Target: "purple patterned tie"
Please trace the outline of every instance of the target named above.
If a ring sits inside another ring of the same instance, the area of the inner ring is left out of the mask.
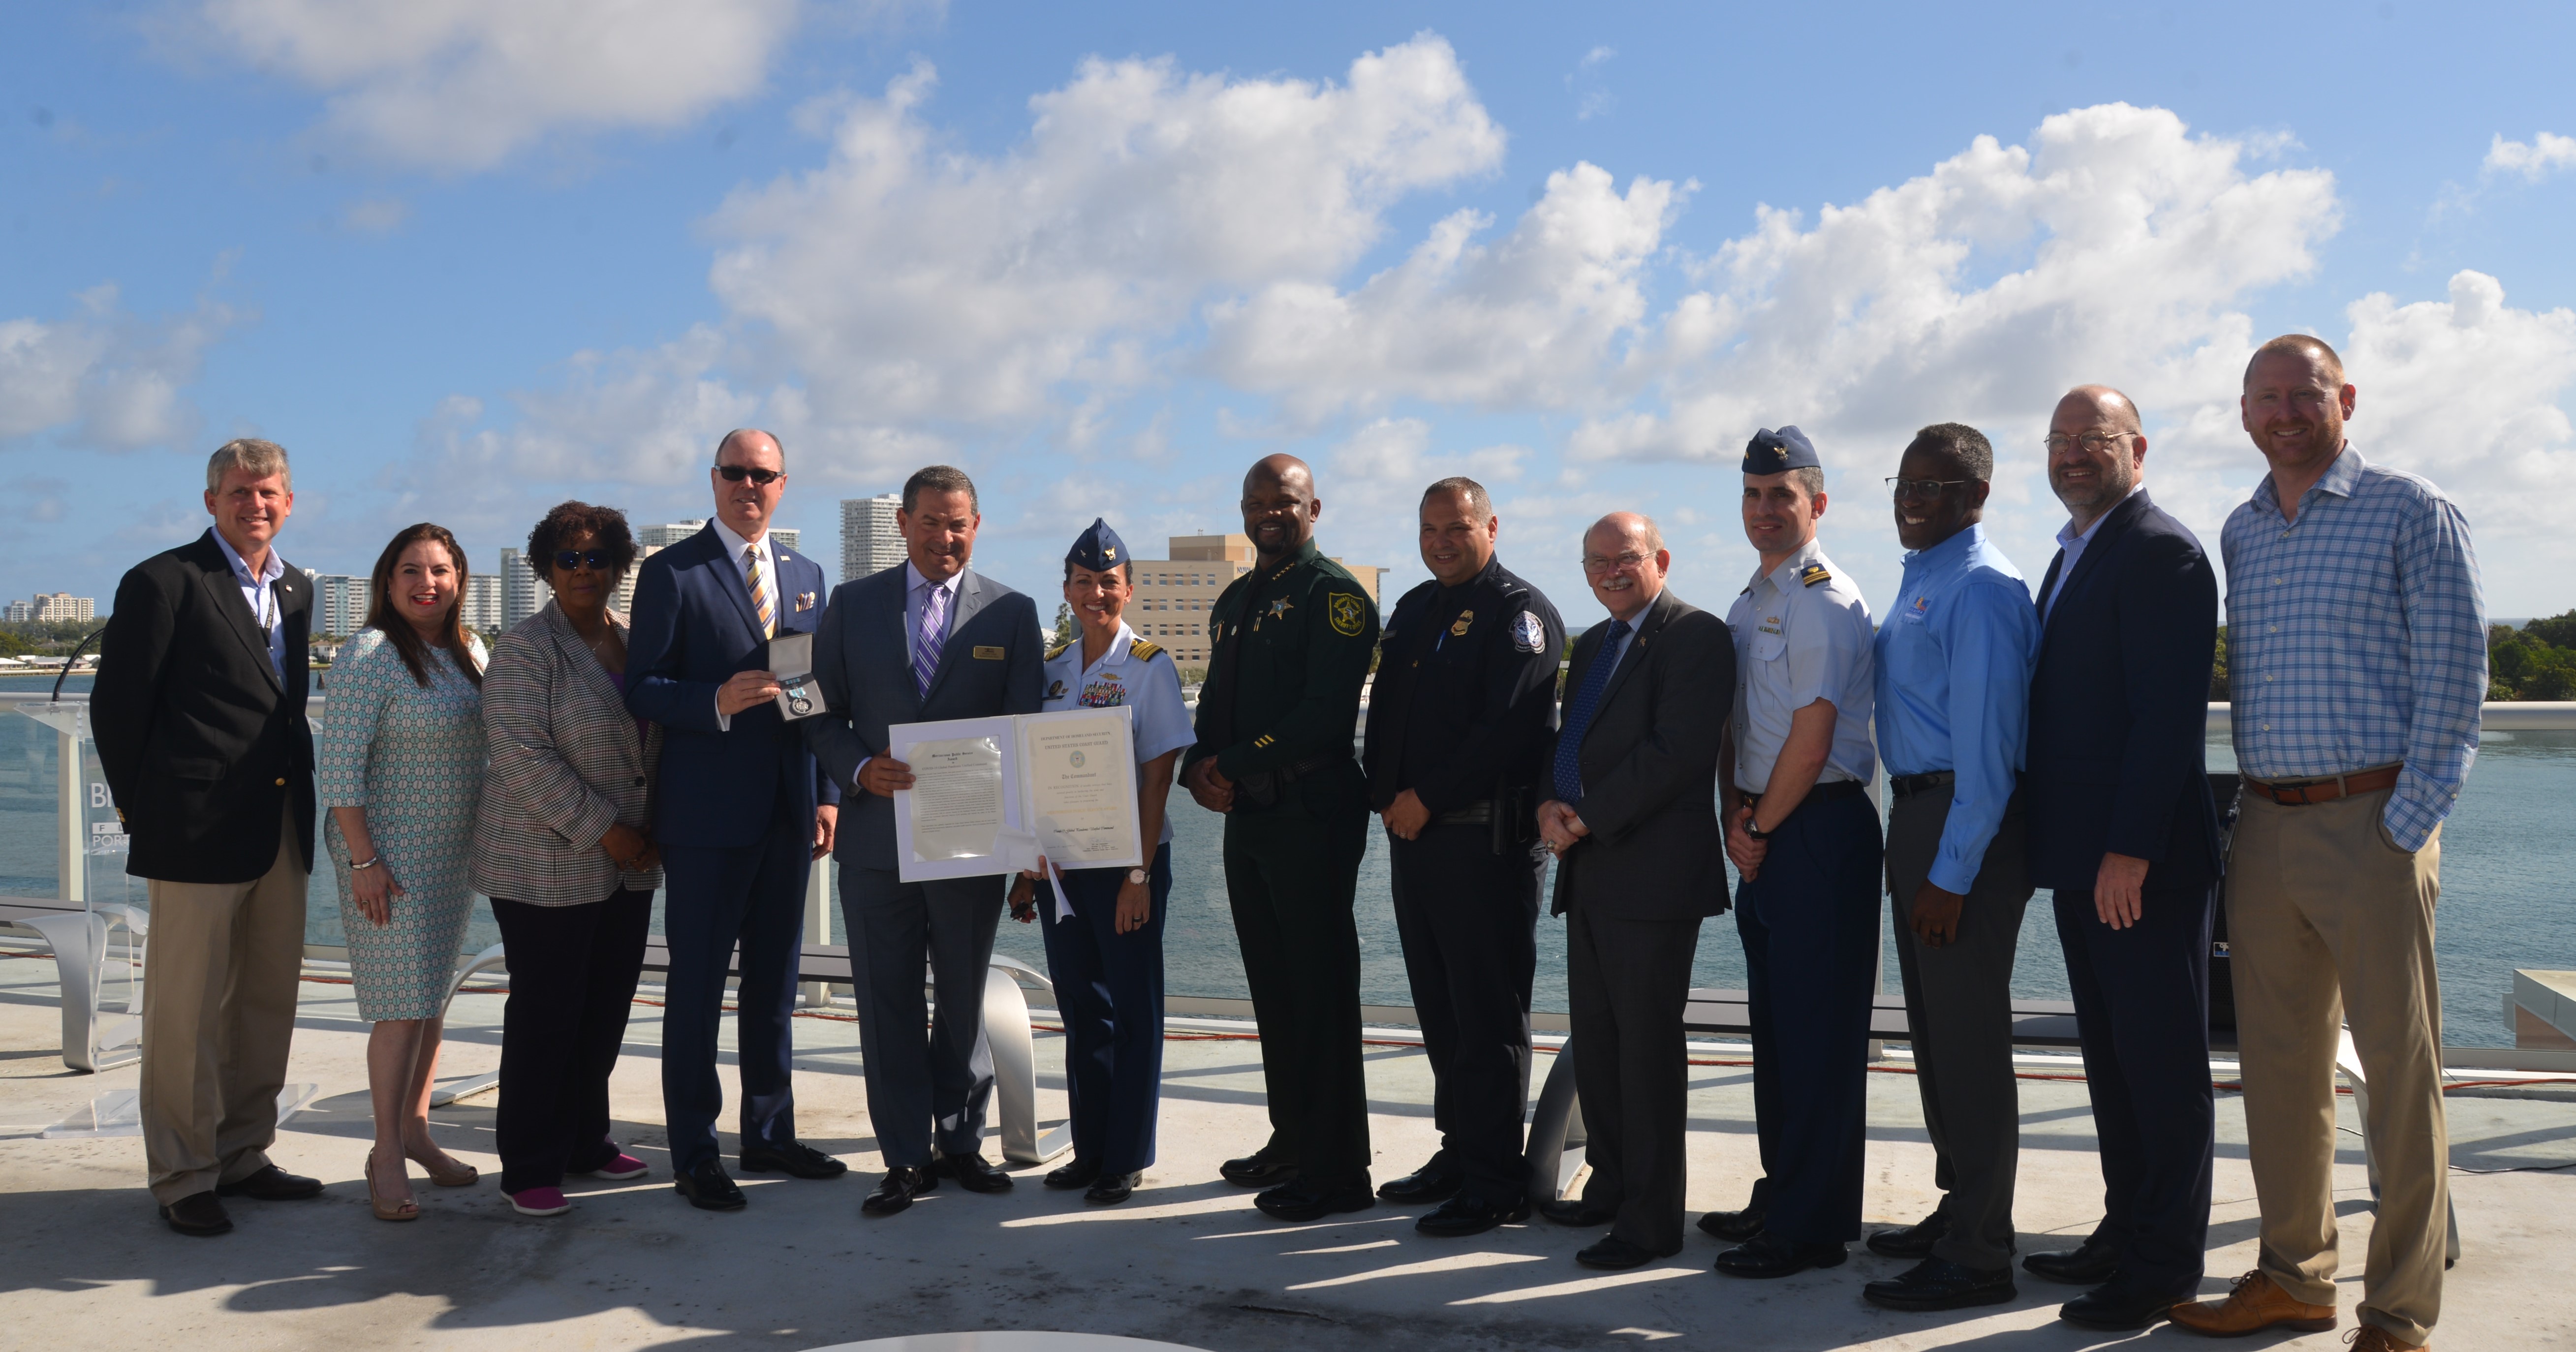
[[[948,593],[944,586],[932,584],[928,586],[915,645],[912,664],[920,696],[925,700],[936,672],[945,637]]]

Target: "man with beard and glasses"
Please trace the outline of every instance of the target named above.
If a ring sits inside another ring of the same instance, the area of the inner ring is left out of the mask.
[[[1252,1155],[1224,1162],[1222,1175],[1235,1184],[1263,1188],[1255,1204],[1274,1219],[1309,1221],[1374,1205],[1360,1035],[1358,942],[1353,909],[1369,813],[1364,775],[1353,755],[1359,700],[1380,630],[1376,608],[1352,574],[1320,553],[1312,537],[1323,507],[1306,464],[1283,453],[1256,462],[1244,479],[1240,511],[1257,563],[1221,593],[1210,616],[1211,662],[1198,709],[1195,746],[1185,755],[1182,782],[1201,807],[1224,814],[1224,872],[1260,1037],[1272,1137]]]
[[[2250,1157],[2262,1216],[2260,1259],[2227,1299],[2174,1309],[2173,1322],[2196,1332],[2230,1336],[2269,1327],[2329,1329],[2335,1320],[2334,1059],[2346,1023],[2370,1089],[2365,1127],[2379,1177],[2354,1346],[2375,1351],[2423,1347],[2439,1314],[2449,1233],[2446,1124],[2441,1093],[2441,1005],[2433,945],[2441,831],[2476,756],[2488,671],[2479,577],[2463,515],[2430,481],[2366,461],[2343,435],[2358,398],[2334,350],[2312,336],[2287,335],[2258,348],[2244,376],[2241,418],[2270,472],[2224,525],[2233,733],[2245,790],[2229,857],[2228,917]]]
[[[2105,1186],[2105,1218],[2076,1250],[2029,1255],[2022,1265],[2037,1276],[2095,1288],[2061,1308],[2061,1318],[2086,1327],[2119,1330],[2148,1326],[2196,1289],[2202,1275],[2212,1182],[2213,1110],[2208,1055],[2207,995],[2214,884],[2219,874],[2217,816],[2205,774],[2205,712],[2217,625],[2216,577],[2195,536],[2154,504],[2142,484],[2147,443],[2133,402],[2109,386],[2080,386],[2057,403],[2046,439],[2050,484],[2071,515],[2037,596],[2042,638],[2031,686],[2025,799],[2030,883],[2054,890],[2055,922],[2066,959]]]
[[[1871,1234],[1867,1246],[1883,1256],[1923,1260],[1906,1274],[1866,1285],[1865,1299],[1894,1310],[1935,1311],[2011,1301],[2019,1120],[2012,1054],[2010,985],[2029,886],[2018,780],[2024,761],[2030,676],[2039,630],[2026,582],[1982,529],[1994,458],[1986,436],[1962,424],[1944,422],[1918,431],[1891,481],[1897,535],[1907,550],[1894,613],[1875,635],[1877,735],[1894,800],[1888,828],[1886,875],[1919,1092],[1943,1198],[1935,1213],[1915,1225]]]

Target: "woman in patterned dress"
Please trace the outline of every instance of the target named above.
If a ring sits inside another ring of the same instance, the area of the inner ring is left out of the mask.
[[[375,1133],[365,1172],[373,1212],[382,1220],[412,1220],[419,1215],[404,1160],[417,1161],[439,1186],[469,1186],[479,1172],[441,1151],[429,1136],[427,1108],[442,1032],[443,1000],[457,962],[472,903],[467,854],[487,756],[480,695],[484,652],[459,618],[468,572],[463,553],[448,530],[424,522],[404,529],[386,547],[371,572],[368,626],[345,645],[328,678],[319,760],[322,802],[330,811],[324,835],[339,881],[342,921],[360,1015],[372,1024],[367,1056]]]

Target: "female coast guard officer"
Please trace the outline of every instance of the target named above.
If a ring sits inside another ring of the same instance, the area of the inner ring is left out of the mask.
[[[1074,1158],[1044,1179],[1053,1188],[1087,1187],[1085,1202],[1105,1205],[1125,1201],[1153,1161],[1163,1033],[1162,933],[1171,877],[1167,801],[1178,755],[1197,739],[1171,655],[1126,627],[1121,615],[1132,594],[1132,566],[1120,537],[1098,518],[1067,554],[1063,591],[1081,628],[1078,639],[1048,654],[1043,670],[1043,711],[1124,706],[1132,708],[1141,833],[1155,845],[1149,868],[1064,869],[1061,901],[1053,885],[1024,874],[1012,891],[1013,917],[1041,921],[1050,972],[1068,1037],[1067,1060]]]

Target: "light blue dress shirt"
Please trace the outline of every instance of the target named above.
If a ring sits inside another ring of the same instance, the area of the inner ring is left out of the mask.
[[[282,618],[282,605],[272,590],[284,576],[286,566],[274,546],[269,549],[262,572],[254,578],[243,558],[219,532],[210,528],[209,533],[215,539],[226,558],[246,604],[265,636],[272,666],[282,687],[285,656],[285,636]]]
[[[1733,709],[1737,787],[1745,793],[1764,793],[1797,711],[1823,699],[1835,705],[1836,717],[1827,763],[1817,782],[1871,781],[1878,761],[1868,732],[1875,696],[1871,614],[1862,596],[1811,540],[1775,570],[1755,574],[1726,617],[1736,643],[1738,682]]]
[[[1875,634],[1877,734],[1881,755],[1891,777],[1954,771],[1954,794],[1929,880],[1952,893],[1969,892],[2002,819],[2026,755],[2029,683],[2037,660],[2040,630],[2025,579],[1975,524],[1936,546],[1904,555],[1897,603]]]

